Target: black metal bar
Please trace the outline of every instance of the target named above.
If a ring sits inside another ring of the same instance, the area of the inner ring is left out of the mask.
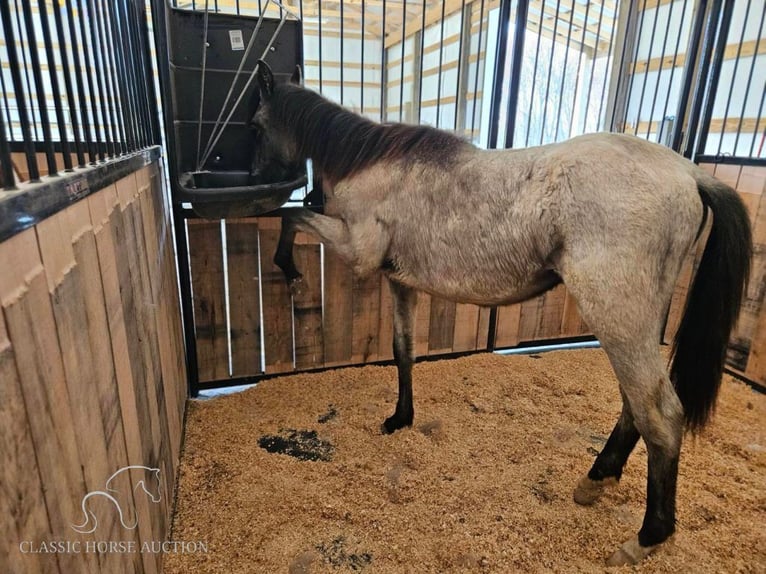
[[[744,38],[751,6],[751,1],[748,0],[746,8],[740,36],[732,74],[732,81],[730,82],[722,127],[717,150],[717,154],[720,156],[724,137],[726,131],[726,126],[729,115],[729,112],[739,65]],[[753,55],[753,62],[757,58],[758,46],[758,42],[755,43],[756,49]],[[743,95],[743,101],[746,101],[747,90]],[[726,45],[728,42],[728,36],[723,39]],[[732,151],[732,155],[735,155],[736,149]],[[742,119],[740,116],[740,124]],[[716,92],[716,97],[719,95]]]
[[[737,149],[739,140],[741,133],[743,117],[745,112],[746,105],[749,98],[753,75],[755,68],[755,64],[758,58],[758,54],[754,53],[750,68],[748,79],[743,97],[742,106],[739,115],[739,121],[737,127],[734,145],[733,148],[733,155],[737,155]],[[760,46],[766,13],[766,3],[765,3],[762,12],[755,46]],[[754,139],[756,136],[757,132],[754,132]]]
[[[442,77],[443,59],[444,47],[443,43],[444,37],[444,27],[446,4],[446,0],[442,0],[441,9],[440,32],[439,54],[439,58],[437,82],[436,120],[436,127],[440,128],[441,97],[442,85]]]
[[[399,122],[402,122],[404,86],[404,68],[405,54],[406,32],[406,0],[402,0],[402,29],[401,50],[400,73],[400,83],[399,106]]]
[[[418,123],[421,123],[422,107],[422,94],[423,82],[422,80],[423,74],[424,46],[425,48],[424,40],[425,36],[427,0],[423,0],[422,5],[421,19],[420,40],[419,63],[419,76],[418,89],[417,112]]]
[[[148,25],[148,20],[146,12],[146,5],[142,3],[138,9],[139,13],[139,22],[137,22],[141,38],[145,67],[147,99],[147,111],[150,117],[150,125],[152,136],[150,142],[153,145],[159,145],[162,141],[159,111],[157,107],[158,100],[156,88],[153,61],[151,56],[150,37]]]
[[[634,135],[638,135],[638,127],[641,120],[641,116],[643,105],[649,74],[649,65],[651,62],[652,54],[654,46],[654,40],[656,33],[660,6],[658,4],[654,9],[654,17],[649,45],[649,51],[647,57],[647,66],[643,76],[642,88],[637,112],[636,123],[634,127]],[[652,118],[651,113],[648,122],[649,126],[648,130],[650,131]],[[634,62],[634,74],[637,64],[638,54],[636,54],[636,62]]]
[[[596,48],[593,52],[593,58],[590,69],[590,80],[588,83],[588,97],[585,104],[585,116],[583,119],[583,132],[587,126],[588,116],[587,112],[590,105],[590,96],[593,86],[593,78],[596,68],[596,57],[598,54],[598,47],[601,36],[601,26],[604,19],[604,7],[602,4],[598,19],[598,25],[596,29]],[[612,23],[612,30],[609,34],[609,45],[606,50],[606,69],[609,70],[609,63],[612,59],[612,51],[614,48],[614,35],[617,30],[617,19],[619,14],[615,12],[615,17]],[[598,114],[596,117],[596,129],[598,130],[601,125],[601,113],[604,107],[604,93],[607,89],[607,83],[605,80],[601,90],[601,100],[598,106]]]
[[[381,45],[381,73],[380,96],[380,120],[381,122],[387,119],[387,110],[385,110],[387,99],[385,92],[386,74],[387,76],[386,63],[386,32],[386,0],[383,0],[382,9]],[[320,86],[321,84],[321,51],[320,53]],[[320,48],[321,46],[321,32],[320,34]],[[322,1],[318,0],[320,6]],[[321,17],[320,19],[320,27],[321,25]]]
[[[618,13],[616,13],[616,17],[611,30],[606,62],[605,66],[605,70],[609,70],[613,63],[613,52],[614,42],[616,35]],[[597,129],[601,129],[602,119],[602,114],[607,85],[606,78],[602,85],[598,115],[597,116]],[[630,23],[631,19],[629,10],[626,25],[626,38],[630,28]],[[619,78],[622,73],[622,69],[624,61],[624,56],[621,60],[618,75]],[[610,129],[613,125],[614,113],[611,124],[610,125]]]
[[[126,30],[126,36],[128,40],[129,68],[130,79],[135,99],[137,114],[139,140],[138,143],[140,148],[148,145],[151,138],[148,132],[148,119],[146,112],[145,97],[143,91],[145,87],[145,82],[142,78],[140,58],[141,52],[138,46],[134,26],[134,19],[131,15],[128,5],[123,4],[123,10],[122,15]]]
[[[678,34],[677,36],[670,76],[668,84],[669,87],[665,97],[665,102],[661,121],[664,121],[664,118],[667,117],[668,107],[670,99],[674,76],[677,65],[677,59],[679,54],[681,34]],[[688,3],[688,0],[684,0],[681,18],[682,23],[686,18],[686,11]]]
[[[540,144],[542,145],[545,139],[546,123],[550,85],[553,68],[553,59],[555,54],[556,42],[556,37],[559,19],[559,15],[561,0],[557,0],[555,14],[555,20],[553,30],[551,45],[551,57],[549,62],[545,93],[543,100],[543,112],[541,124],[541,131]]]
[[[30,66],[27,61],[26,52],[23,48],[25,45],[29,47],[30,52],[36,52],[37,46],[25,41],[24,32],[24,26],[22,26],[21,17],[22,10],[19,9],[18,0],[14,0],[14,9],[19,36],[19,40],[22,46],[21,53],[24,76],[31,103],[33,91],[29,75]],[[39,136],[37,124],[33,109],[30,108],[31,123],[34,133],[35,139],[40,140]],[[27,0],[22,3],[25,4]]]
[[[80,58],[80,53],[77,48],[80,44],[84,44],[84,39],[80,43],[77,36],[73,10],[72,0],[65,0],[66,7],[70,45],[72,48],[72,55],[75,72],[74,73],[77,89],[79,104],[80,116],[88,152],[88,158],[90,162],[94,163],[96,159],[94,140],[91,133],[89,113],[86,101],[85,89],[83,81],[83,71]]]
[[[105,80],[108,87],[108,94],[111,104],[109,108],[113,129],[115,145],[115,153],[122,156],[126,151],[126,139],[121,110],[118,106],[119,91],[116,75],[116,65],[114,59],[114,52],[111,48],[113,41],[108,27],[107,16],[104,11],[106,7],[101,3],[96,3],[96,15],[102,51],[102,60],[105,64]]]
[[[481,60],[481,53],[483,29],[484,17],[485,0],[481,0],[480,8],[477,52],[476,71],[474,81],[474,94],[472,107],[471,126],[471,139],[473,140],[475,131],[476,109],[478,94],[479,67]]]
[[[464,35],[465,25],[465,10],[466,0],[462,0],[461,4],[460,21],[460,26],[458,55],[457,80],[456,84],[455,107],[453,122],[453,131],[457,131],[458,123],[460,100],[461,79],[462,73]]]
[[[2,21],[11,74],[22,132],[29,173],[31,181],[39,181],[40,177],[33,142],[24,88],[20,71],[20,64],[16,45],[16,41],[12,23],[10,6],[8,0],[1,0],[0,5],[0,15]]]
[[[318,23],[318,47],[319,69],[319,91],[323,92],[323,62],[322,64],[323,56],[322,33],[322,0],[317,0],[318,14],[317,25]],[[383,37],[383,43],[386,41]],[[384,20],[385,22],[385,15]]]
[[[106,118],[102,118],[99,122],[98,112],[98,108],[93,77],[93,68],[97,67],[95,63],[92,68],[88,47],[84,10],[80,7],[77,13],[78,17],[80,36],[82,43],[79,47],[84,59],[88,89],[90,99],[91,109],[94,121],[94,130],[96,141],[101,143],[102,139],[102,130],[104,133],[104,138],[106,138],[105,129]],[[98,146],[97,151],[99,158],[102,162],[105,158],[105,155]]]
[[[344,1],[340,0],[340,71],[340,102],[342,106],[344,102],[344,70],[345,66],[344,53]],[[281,7],[280,12],[281,14]]]
[[[627,116],[636,73],[640,40],[642,36],[647,0],[643,0],[642,7],[640,12],[638,25],[635,36],[635,47],[632,58],[632,69],[628,78],[628,87],[625,93],[626,103],[622,119],[621,131],[625,131],[627,120]],[[612,128],[614,127],[617,106],[615,105],[613,109]],[[637,112],[637,118],[636,123],[638,123],[640,116],[640,108]],[[626,33],[626,42],[629,36]]]
[[[580,91],[578,88],[580,81],[582,65],[582,59],[585,49],[585,43],[587,32],[589,15],[591,4],[591,2],[587,2],[584,18],[583,32],[581,37],[577,65],[577,73],[575,81],[575,91],[573,99],[573,104],[572,108],[573,112],[573,117],[577,106],[578,95]],[[570,121],[567,137],[571,138],[574,125],[574,121]],[[596,42],[596,48],[600,38],[597,35]],[[586,111],[587,109],[587,101],[586,103]]]
[[[502,90],[504,81],[505,61],[505,56],[507,52],[508,35],[508,31],[510,24],[511,4],[511,0],[500,0],[500,8],[498,20],[498,37],[495,58],[495,65],[493,81],[493,89],[491,98],[488,145],[488,149],[496,149],[499,132],[499,115],[502,96]]]
[[[46,96],[42,76],[40,59],[37,49],[37,42],[31,6],[29,2],[22,2],[26,31],[30,49],[30,57],[35,85],[38,105],[43,134],[43,140],[45,144],[45,153],[48,170],[48,174],[52,176],[57,175],[58,170],[55,155],[52,144],[52,136],[49,116],[48,116]]]
[[[683,126],[695,76],[694,70],[702,40],[703,28],[705,24],[708,0],[699,0],[691,33],[689,47],[687,53],[686,64],[680,94],[671,148],[680,153],[683,140]],[[712,0],[714,4],[714,13],[713,18],[717,21],[720,12],[721,0]],[[701,65],[706,66],[709,58],[703,58]],[[698,97],[695,102],[702,99]],[[715,31],[715,25],[711,28]]]
[[[0,73],[0,89],[2,89],[3,102],[4,106],[4,110],[9,131],[7,135],[9,141],[13,141],[13,121],[10,115],[10,107],[8,97],[9,90],[7,89],[4,77],[4,74]]]
[[[107,113],[107,101],[109,97],[108,92],[105,87],[103,75],[105,72],[105,64],[102,56],[99,52],[99,46],[103,49],[100,45],[96,31],[96,26],[98,17],[95,11],[94,0],[88,0],[87,4],[88,14],[88,20],[91,43],[91,47],[93,52],[93,64],[95,68],[96,83],[98,90],[105,141],[108,150],[108,155],[115,156],[114,139],[112,136],[109,117]],[[81,3],[81,12],[83,12],[86,3]]]
[[[15,189],[15,182],[11,152],[9,144],[9,140],[6,135],[5,123],[1,114],[0,117],[0,168],[2,172],[2,181],[3,189],[7,190],[11,190]]]
[[[759,130],[764,109],[764,103],[766,103],[766,88],[762,92],[761,100],[759,106],[759,110],[753,137],[749,154],[750,158],[754,156],[755,145],[759,134]],[[766,139],[766,131],[763,132],[761,143],[762,141],[760,148],[762,148],[764,139]],[[759,148],[759,156],[761,150]]]
[[[126,137],[126,151],[132,151],[138,147],[136,144],[135,121],[132,99],[128,85],[128,77],[123,49],[124,45],[124,40],[122,36],[122,32],[118,24],[116,10],[113,2],[106,2],[107,11],[109,16],[110,26],[112,32],[113,50],[112,50],[115,60],[117,72],[117,82],[120,92],[120,109]]]
[[[61,59],[61,63],[65,87],[70,114],[71,124],[74,142],[79,166],[85,165],[84,149],[76,114],[76,103],[71,76],[72,71],[69,62],[69,58],[66,47],[65,34],[60,5],[58,0],[52,0],[52,5],[59,45],[59,55]],[[42,4],[46,0],[41,0]]]
[[[540,9],[539,23],[537,31],[537,38],[535,51],[535,55],[533,63],[533,76],[530,91],[530,95],[531,99],[529,108],[530,112],[528,115],[527,125],[525,137],[525,147],[529,147],[529,142],[532,123],[532,111],[534,106],[535,94],[535,88],[537,81],[538,64],[543,28],[545,2],[541,2]]]
[[[525,36],[529,7],[529,0],[517,0],[512,53],[506,119],[505,141],[504,147],[508,149],[513,147],[515,134],[516,120],[523,62]]]
[[[675,0],[670,5],[667,18],[660,57],[660,65],[657,71],[657,78],[655,84],[646,135],[647,141],[650,137],[651,127],[657,102],[660,81],[664,70],[664,63],[669,34],[670,25],[672,18],[674,8],[676,4]],[[657,141],[659,141],[663,117],[658,122],[657,137]],[[656,9],[655,24],[656,26],[656,19],[659,12],[659,5]],[[672,86],[670,83],[668,89],[668,93]],[[649,72],[649,66],[647,66],[647,76]],[[680,33],[676,35],[680,40]]]
[[[360,114],[364,115],[364,83],[365,79],[364,75],[365,69],[364,63],[365,57],[365,39],[366,33],[365,22],[366,4],[365,0],[361,0],[361,32],[362,36],[360,42]],[[302,0],[301,1],[301,20],[302,18]]]
[[[45,0],[38,1],[38,9],[40,14],[41,26],[45,48],[46,58],[48,65],[51,89],[56,116],[59,135],[59,139],[61,143],[64,166],[67,171],[72,170],[72,164],[70,148],[66,128],[66,124],[61,101],[62,99],[58,79],[53,49],[53,44]]]
[[[564,92],[565,83],[567,75],[567,71],[571,41],[572,26],[574,13],[576,4],[575,0],[572,0],[572,5],[570,11],[570,18],[569,18],[567,35],[565,47],[565,56],[558,100],[556,110],[556,130],[554,138],[554,141],[558,141],[560,127],[561,125],[561,108]],[[584,24],[587,28],[587,18]],[[570,119],[570,126],[571,124],[571,117]]]
[[[725,0],[720,20],[720,28],[716,36],[716,22],[719,11],[715,11],[711,18],[710,35],[708,45],[703,57],[703,66],[696,98],[690,118],[688,135],[684,152],[684,157],[691,158],[697,153],[704,153],[706,145],[714,104],[722,64],[735,0]],[[707,91],[705,106],[700,120],[700,111],[705,91]],[[695,146],[695,138],[698,127],[700,131],[698,141]],[[719,4],[721,0],[714,0],[714,7]],[[710,56],[712,52],[715,43],[715,51],[711,60]],[[710,79],[707,84],[708,71]]]
[[[133,111],[133,120],[135,131],[135,150],[143,146],[146,140],[142,118],[142,112],[139,93],[137,87],[135,64],[133,58],[134,52],[132,46],[132,39],[127,15],[125,11],[121,10],[119,14],[119,25],[121,30],[123,54],[124,59],[126,88],[131,99],[131,104]],[[119,7],[124,9],[124,5]]]
[[[713,155],[699,154],[695,156],[695,163],[724,164],[750,166],[766,167],[766,157],[761,158],[755,157],[738,157],[723,155]]]

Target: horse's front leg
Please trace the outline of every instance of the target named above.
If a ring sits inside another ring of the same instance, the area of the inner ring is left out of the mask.
[[[412,425],[414,414],[412,390],[412,368],[414,361],[414,346],[413,339],[415,316],[415,308],[417,301],[417,292],[410,288],[389,280],[391,290],[393,298],[394,328],[393,350],[398,372],[398,381],[399,393],[395,413],[384,421],[382,430],[385,434],[389,434],[401,428]]]
[[[304,208],[296,208],[288,214],[283,216],[280,237],[274,258],[274,262],[283,272],[291,290],[294,294],[300,291],[303,277],[295,265],[293,251],[296,232],[303,231],[316,236],[331,249],[349,263],[351,258],[351,250],[348,230],[345,224],[340,220],[318,214]]]

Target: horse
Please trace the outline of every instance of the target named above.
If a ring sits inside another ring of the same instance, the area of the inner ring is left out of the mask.
[[[288,82],[276,83],[267,63],[260,61],[257,76],[261,101],[250,121],[259,154],[289,171],[309,159],[321,180],[325,203],[323,215],[304,208],[286,209],[275,259],[293,290],[301,289],[301,278],[291,251],[297,230],[312,234],[343,259],[360,278],[381,271],[388,280],[393,298],[394,330],[393,345],[399,393],[394,413],[382,423],[384,434],[412,425],[414,415],[412,391],[414,313],[418,290],[458,302],[489,306],[512,304],[537,296],[562,282],[577,302],[579,312],[600,342],[619,381],[622,411],[601,453],[573,490],[576,504],[593,505],[607,488],[618,484],[626,461],[641,437],[649,453],[645,516],[640,530],[608,557],[607,565],[637,564],[664,543],[675,532],[676,492],[680,448],[685,431],[700,432],[713,411],[721,381],[726,349],[748,280],[753,241],[747,211],[735,191],[670,149],[629,135],[606,133],[583,135],[564,142],[524,149],[483,150],[452,134],[431,127],[377,123],[344,109],[303,86],[299,67]],[[713,213],[705,247],[672,348],[669,370],[660,353],[661,335],[681,265],[706,228]]]

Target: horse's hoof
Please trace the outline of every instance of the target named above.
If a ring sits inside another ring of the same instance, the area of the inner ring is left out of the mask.
[[[298,276],[293,278],[288,281],[288,286],[292,295],[295,296],[299,296],[303,294],[305,288],[305,284],[304,280],[303,275],[299,274]]]
[[[609,477],[605,479],[596,481],[592,480],[586,475],[580,479],[574,491],[574,501],[578,504],[588,506],[594,504],[603,494],[606,487],[616,486],[618,483],[617,479],[613,477]]]
[[[620,548],[609,557],[606,564],[610,567],[628,565],[635,565],[639,563],[650,554],[656,550],[660,545],[656,545],[645,547],[640,545],[637,536],[636,536],[622,544]]]
[[[412,426],[412,419],[407,421],[394,415],[386,419],[382,425],[381,430],[382,434],[391,434],[398,430],[403,428]]]

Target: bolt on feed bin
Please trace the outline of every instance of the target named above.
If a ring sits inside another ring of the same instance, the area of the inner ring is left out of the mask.
[[[167,60],[170,93],[164,104],[171,128],[169,132],[170,176],[174,203],[190,203],[198,216],[212,219],[255,216],[277,209],[288,201],[293,191],[307,184],[305,166],[285,176],[283,181],[266,181],[251,173],[255,143],[249,122],[257,104],[259,95],[255,77],[257,62],[261,58],[269,64],[277,81],[288,81],[297,66],[303,63],[301,22],[296,15],[275,0],[267,0],[259,17],[223,14],[174,8],[165,2],[164,12],[167,35]],[[271,3],[282,17],[264,17]]]

